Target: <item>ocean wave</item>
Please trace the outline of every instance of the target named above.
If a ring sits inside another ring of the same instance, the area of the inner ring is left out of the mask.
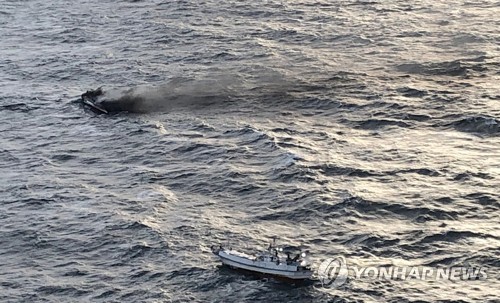
[[[358,197],[350,197],[339,203],[335,204],[335,208],[340,209],[353,209],[357,211],[361,214],[383,216],[390,214],[397,217],[406,218],[411,220],[422,221],[422,215],[432,220],[441,220],[454,219],[458,218],[459,212],[455,211],[448,211],[422,206],[418,207],[406,205],[399,203],[395,203],[375,201],[371,201]]]
[[[464,240],[468,240],[469,238],[490,239],[494,240],[498,240],[498,238],[487,234],[469,231],[444,231],[446,232],[437,233],[423,237],[422,239],[418,240],[418,244],[425,244],[437,242],[456,242]]]
[[[407,123],[400,120],[380,119],[369,119],[358,122],[357,128],[370,130],[374,130],[386,127],[394,126],[406,128],[409,128],[411,125]]]
[[[457,60],[455,61],[442,62],[434,63],[409,63],[398,65],[397,69],[402,72],[411,74],[415,74],[435,76],[465,76],[468,71],[467,65],[466,67],[463,62]]]
[[[323,174],[327,176],[340,176],[338,175],[357,177],[366,177],[381,176],[381,174],[373,171],[363,170],[363,169],[347,167],[343,167],[332,164],[324,164],[326,165],[314,166],[310,166],[307,168],[314,170],[319,170]]]
[[[372,301],[413,302],[495,301],[495,280],[435,284],[427,281],[350,280],[337,290],[319,285],[296,287],[240,274],[222,266],[210,251],[211,244],[239,243],[232,247],[253,252],[267,246],[269,238],[277,236],[279,244],[306,248],[316,262],[343,254],[349,263],[451,266],[471,262],[494,273],[499,264],[498,236],[494,233],[500,207],[495,152],[499,120],[497,116],[499,62],[495,22],[495,2],[459,1],[452,5],[426,0],[415,2],[369,0],[325,1],[166,1],[109,1],[87,0],[83,6],[67,1],[3,1],[0,10],[2,46],[0,50],[0,175],[1,231],[0,250],[2,275],[0,301],[253,302],[257,301],[358,302]],[[81,107],[80,93],[103,85],[105,105],[126,113],[96,116]]]
[[[480,205],[484,206],[486,208],[490,208],[494,210],[496,210],[500,209],[500,197],[496,197],[492,194],[484,193],[479,193],[474,193],[466,195],[464,198],[470,200],[474,201]]]
[[[460,131],[467,132],[485,134],[495,134],[500,133],[500,120],[493,117],[483,116],[472,116],[455,121],[444,125],[445,126],[450,126]]]
[[[370,250],[378,248],[385,248],[393,246],[398,245],[400,241],[399,239],[386,239],[382,236],[374,234],[360,234],[343,241],[341,242],[346,245],[354,245],[363,247]]]
[[[0,111],[2,110],[15,111],[24,112],[28,112],[36,108],[37,107],[29,106],[24,103],[14,103],[12,104],[0,105]]]
[[[408,87],[404,87],[402,88],[398,88],[397,91],[398,92],[402,94],[403,96],[407,97],[416,98],[420,98],[427,95],[428,93],[428,92],[421,90],[413,88]]]

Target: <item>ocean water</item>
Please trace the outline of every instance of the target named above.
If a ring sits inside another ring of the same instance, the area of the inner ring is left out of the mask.
[[[0,302],[498,302],[500,256],[500,2],[492,0],[336,1],[310,0],[192,1],[0,0]],[[314,267],[327,258],[344,256],[349,266],[471,266],[485,268],[488,278],[480,281],[447,281],[350,279],[338,289],[317,284],[300,287],[240,274],[221,266],[210,252],[210,245],[228,242],[244,250],[265,248],[273,235],[283,244],[299,246],[309,251]],[[82,92],[102,86],[109,96],[132,95],[135,101],[126,111],[100,116],[82,107],[77,100]]]

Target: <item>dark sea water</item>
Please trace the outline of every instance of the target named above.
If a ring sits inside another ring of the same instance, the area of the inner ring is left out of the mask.
[[[494,0],[336,1],[236,1],[0,0],[0,302],[499,302],[500,237],[500,3]],[[308,249],[315,266],[324,259],[344,255],[349,265],[466,266],[485,267],[489,277],[484,281],[351,280],[338,289],[315,284],[299,287],[244,275],[219,266],[209,247],[229,240],[243,250],[265,248],[273,235],[283,243]],[[81,92],[101,86],[111,95],[133,94],[138,102],[126,112],[98,116],[76,102]]]

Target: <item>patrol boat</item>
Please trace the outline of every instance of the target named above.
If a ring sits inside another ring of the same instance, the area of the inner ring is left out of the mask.
[[[227,249],[222,246],[211,246],[212,252],[221,260],[223,264],[233,268],[242,270],[258,274],[270,276],[280,279],[296,281],[310,280],[313,274],[310,266],[306,260],[306,252],[300,252],[293,258],[290,257],[290,252],[284,252],[286,257],[283,256],[283,249],[275,247],[275,240],[269,244],[268,249],[254,256],[249,255],[232,249],[232,248]]]

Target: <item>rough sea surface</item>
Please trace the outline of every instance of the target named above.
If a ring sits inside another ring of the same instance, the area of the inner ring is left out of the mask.
[[[0,302],[498,302],[500,260],[500,4],[497,0],[418,1],[300,0],[196,1],[0,0]],[[349,266],[385,265],[445,267],[466,265],[486,268],[488,279],[481,281],[445,281],[349,279],[342,287],[294,286],[241,274],[220,266],[210,251],[210,245],[229,242],[243,250],[264,249],[273,235],[283,244],[309,249],[315,267],[324,259],[344,255]],[[102,86],[112,95],[133,94],[138,101],[126,112],[98,116],[76,102],[82,92]]]

